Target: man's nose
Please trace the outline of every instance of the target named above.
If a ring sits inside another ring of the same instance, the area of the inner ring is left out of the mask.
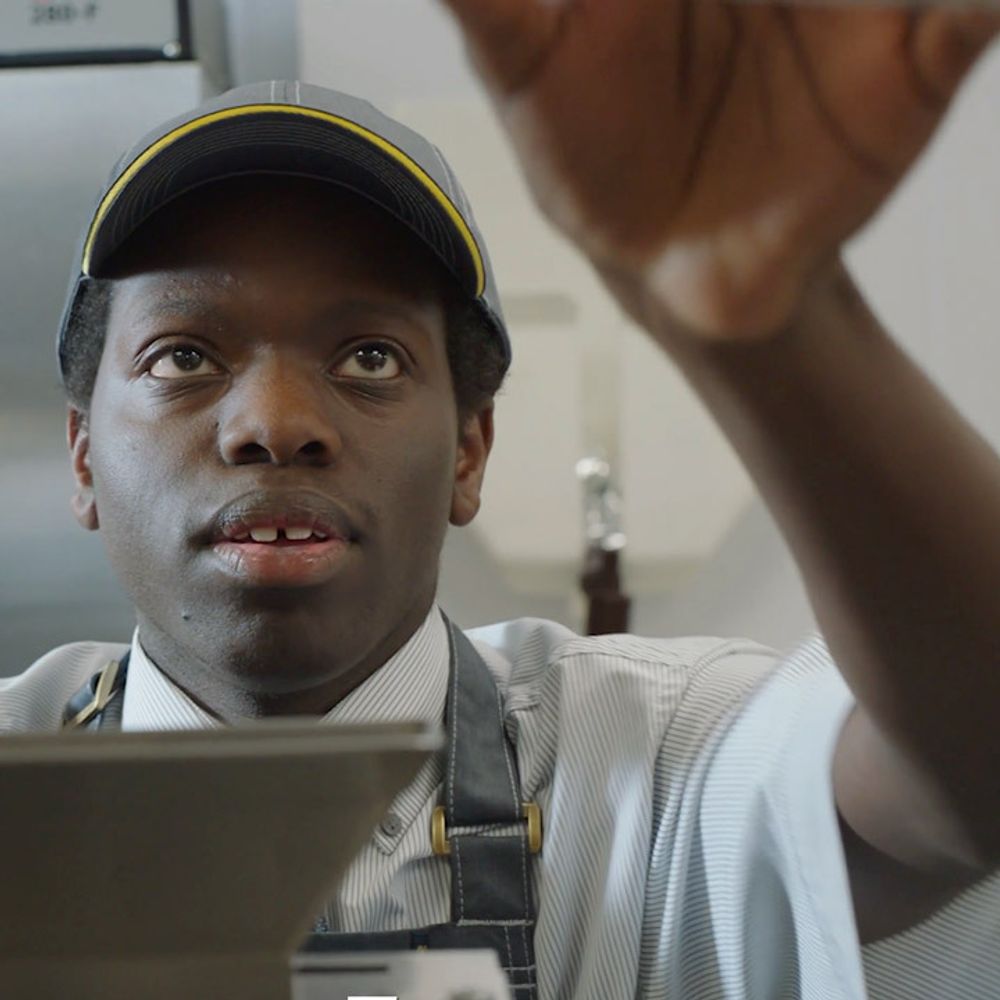
[[[329,385],[316,373],[297,363],[272,358],[254,365],[235,378],[225,398],[219,428],[219,445],[222,456],[228,464],[327,465],[334,461],[341,448],[341,438],[333,417]]]

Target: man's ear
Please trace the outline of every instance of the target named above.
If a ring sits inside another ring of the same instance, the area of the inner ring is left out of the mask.
[[[71,405],[68,410],[67,427],[67,438],[76,488],[71,499],[71,508],[77,520],[84,529],[93,531],[99,529],[99,523],[90,465],[89,442],[89,427],[86,413]]]
[[[494,433],[493,414],[493,405],[489,404],[477,412],[463,417],[459,430],[458,448],[450,520],[454,526],[464,526],[471,522],[479,510],[481,490],[487,461],[492,446]]]

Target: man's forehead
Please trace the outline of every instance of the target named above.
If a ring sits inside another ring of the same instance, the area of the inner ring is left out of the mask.
[[[178,268],[169,270],[155,270],[135,275],[135,286],[146,292],[163,304],[181,311],[196,306],[205,299],[240,291],[249,283],[234,270],[203,268]]]
[[[141,271],[115,281],[115,305],[128,311],[131,318],[168,314],[172,316],[201,315],[225,298],[237,295],[247,287],[247,281],[231,270],[191,269]]]

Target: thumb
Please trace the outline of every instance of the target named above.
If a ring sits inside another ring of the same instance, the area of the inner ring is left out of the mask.
[[[504,94],[514,93],[529,82],[550,51],[558,33],[560,22],[568,7],[568,0],[441,0],[442,4],[453,14],[463,32],[473,62],[480,75],[488,85]]]
[[[934,11],[923,14],[915,37],[914,55],[921,72],[938,93],[951,97],[983,53],[1000,32],[1000,13],[980,11],[951,12]]]

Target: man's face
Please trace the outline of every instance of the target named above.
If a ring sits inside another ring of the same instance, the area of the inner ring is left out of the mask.
[[[289,701],[282,710],[318,712],[386,660],[424,619],[435,594],[440,549],[448,521],[463,525],[474,516],[492,431],[489,412],[459,420],[447,358],[443,283],[427,252],[376,210],[331,188],[307,182],[260,179],[206,187],[170,206],[121,252],[106,342],[87,420],[71,419],[71,441],[79,488],[74,507],[85,525],[101,528],[113,566],[137,608],[143,647],[164,671],[207,705],[236,696]]]

